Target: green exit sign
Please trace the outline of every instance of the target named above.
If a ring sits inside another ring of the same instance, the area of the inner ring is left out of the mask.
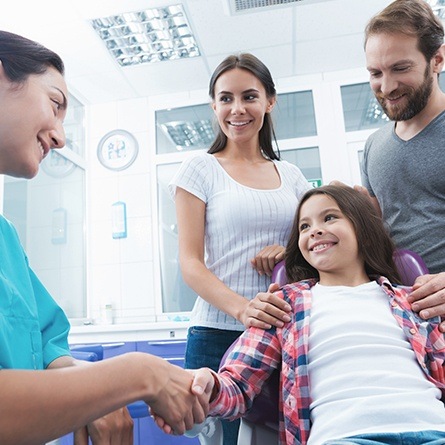
[[[322,180],[320,179],[310,179],[309,181],[308,179],[309,185],[310,183],[313,188],[315,188],[320,187],[322,184]]]

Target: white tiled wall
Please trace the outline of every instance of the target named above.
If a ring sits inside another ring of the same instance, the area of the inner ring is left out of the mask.
[[[67,176],[59,179],[48,175],[43,171],[33,180],[27,182],[25,201],[27,222],[25,229],[27,234],[20,234],[29,259],[30,265],[47,288],[50,294],[54,296],[67,313],[74,318],[81,317],[83,313],[85,293],[83,274],[84,248],[84,230],[82,218],[84,203],[82,193],[83,174],[80,169],[76,169]],[[64,242],[59,243],[53,242],[54,228],[53,215],[59,209],[63,209],[66,213],[66,237]],[[61,180],[65,183],[63,188],[57,186]]]
[[[144,99],[92,106],[88,110],[87,155],[88,164],[87,183],[87,213],[89,245],[88,258],[88,288],[90,316],[98,321],[102,317],[104,304],[112,304],[114,317],[116,323],[155,321],[155,295],[153,273],[152,223],[151,216],[152,210],[151,175],[153,170],[150,165],[150,152],[148,132],[148,100]],[[108,132],[117,129],[129,131],[138,141],[139,151],[135,162],[125,170],[119,172],[110,170],[101,165],[97,157],[97,147],[101,138]],[[126,203],[127,221],[127,238],[113,240],[111,226],[111,205],[118,200]]]

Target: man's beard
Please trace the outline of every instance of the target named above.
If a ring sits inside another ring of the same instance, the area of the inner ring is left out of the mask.
[[[404,106],[386,107],[386,99],[379,94],[375,95],[388,118],[393,121],[403,121],[410,120],[422,111],[426,106],[431,95],[433,83],[433,79],[431,76],[431,69],[428,63],[424,75],[424,81],[416,90],[412,87],[403,87],[399,90],[396,90],[391,93],[391,97],[396,97],[404,93],[408,103]]]

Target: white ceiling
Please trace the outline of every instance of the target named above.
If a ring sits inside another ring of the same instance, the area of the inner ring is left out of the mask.
[[[70,90],[86,103],[97,103],[200,89],[206,89],[211,72],[226,55],[241,51],[252,52],[267,64],[275,79],[324,72],[336,71],[363,67],[365,62],[363,52],[363,30],[370,17],[390,3],[390,0],[323,0],[313,3],[302,3],[233,16],[228,15],[225,0],[78,0],[69,2],[65,0],[2,0],[0,7],[0,29],[18,33],[38,41],[61,55],[66,65],[66,77]],[[169,5],[183,4],[202,53],[201,57],[121,68],[111,57],[90,24],[88,20],[113,14]]]

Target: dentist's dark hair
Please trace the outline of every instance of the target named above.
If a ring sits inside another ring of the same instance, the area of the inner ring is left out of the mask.
[[[260,81],[265,89],[267,98],[276,98],[276,92],[275,85],[269,70],[263,62],[253,55],[248,53],[241,53],[236,55],[231,55],[225,58],[218,66],[213,73],[209,83],[209,94],[212,100],[215,101],[215,86],[216,82],[221,75],[230,70],[237,68],[249,71]],[[280,158],[277,142],[270,113],[265,113],[263,125],[259,133],[259,141],[260,147],[263,153],[268,159],[279,160]],[[227,142],[227,137],[218,125],[216,138],[207,152],[213,154],[223,150],[226,146]],[[272,141],[274,141],[277,148],[277,152],[274,151]]]
[[[64,65],[62,60],[59,55],[36,42],[16,34],[4,31],[0,31],[0,61],[6,75],[10,81],[18,83],[24,83],[30,75],[34,74],[39,75],[45,73],[49,67],[54,67],[60,74],[64,75]]]
[[[328,185],[309,190],[302,198],[298,207],[285,255],[286,272],[289,282],[294,282],[309,278],[319,278],[319,272],[305,260],[298,246],[300,231],[300,214],[302,206],[312,197],[316,195],[326,195],[334,200],[345,217],[349,219],[354,228],[357,239],[359,255],[363,258],[366,272],[369,277],[380,275],[384,276],[394,283],[401,283],[393,258],[395,246],[385,227],[382,219],[377,213],[369,198],[351,187]]]

